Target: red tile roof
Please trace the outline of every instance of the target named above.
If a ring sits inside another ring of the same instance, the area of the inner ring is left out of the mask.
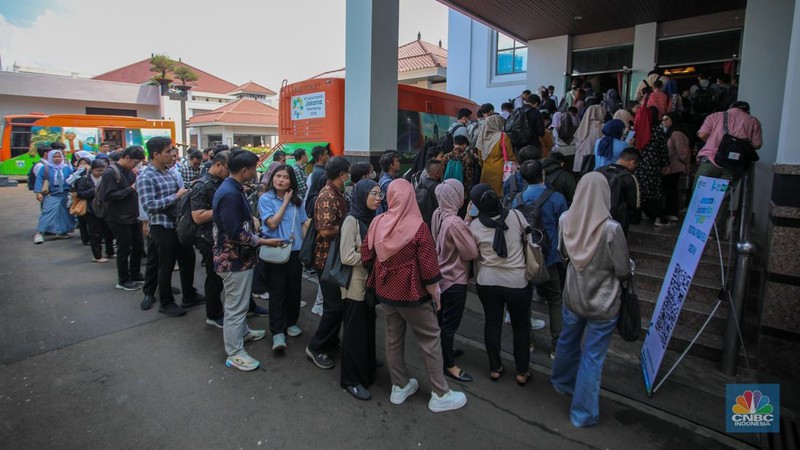
[[[278,94],[270,89],[251,81],[235,88],[227,93],[230,94],[237,92],[241,92],[259,94],[264,94],[269,96]]]
[[[278,127],[278,110],[256,100],[247,98],[243,98],[206,113],[196,114],[189,119],[189,125],[217,123],[248,125],[271,126]]]
[[[116,69],[94,77],[93,79],[109,81],[113,81],[137,84],[143,84],[148,83],[151,78],[155,73],[149,70],[151,66],[148,58],[141,61]],[[198,81],[187,83],[197,91],[221,94],[225,94],[235,89],[236,85],[206,72],[183,62],[180,62],[176,65],[188,67],[198,75]]]
[[[447,49],[419,40],[398,47],[398,71],[399,73],[422,69],[437,68],[447,68]],[[314,78],[343,78],[345,75],[345,68],[324,72],[313,77]]]

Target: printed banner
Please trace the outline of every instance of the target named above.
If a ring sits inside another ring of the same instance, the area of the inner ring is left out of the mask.
[[[709,235],[713,227],[715,219],[729,183],[725,180],[701,176],[698,181],[678,238],[650,323],[641,354],[641,361],[645,385],[650,395],[655,383],[655,379],[675,326],[698,264],[701,258]]]
[[[292,120],[298,120],[324,118],[325,116],[325,92],[319,92],[315,93],[295,96],[292,97],[291,106],[291,114]]]

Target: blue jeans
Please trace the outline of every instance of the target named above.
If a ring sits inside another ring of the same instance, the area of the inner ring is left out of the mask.
[[[587,320],[576,315],[565,304],[562,308],[563,318],[563,327],[559,337],[555,359],[552,370],[551,383],[554,389],[561,393],[573,395],[570,412],[570,422],[577,427],[587,427],[597,424],[599,417],[599,397],[603,364],[606,357],[611,337],[617,322],[617,318],[604,321]],[[581,351],[581,343],[585,333],[584,348]]]

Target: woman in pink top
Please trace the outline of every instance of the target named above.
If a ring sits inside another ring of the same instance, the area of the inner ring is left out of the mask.
[[[455,179],[448,179],[436,187],[435,191],[439,206],[433,213],[431,230],[435,241],[442,278],[439,284],[441,291],[441,307],[438,314],[438,320],[441,331],[441,344],[444,363],[444,374],[454,379],[465,382],[472,381],[472,377],[455,365],[454,336],[462,319],[467,293],[467,286],[470,261],[478,257],[478,248],[466,223],[457,213],[464,199],[464,185]]]
[[[661,122],[663,128],[668,137],[667,145],[669,154],[669,165],[663,169],[663,180],[665,199],[665,218],[672,222],[677,222],[680,207],[678,186],[681,174],[685,173],[689,168],[691,154],[689,137],[690,133],[680,121],[678,113],[672,112],[663,115]]]

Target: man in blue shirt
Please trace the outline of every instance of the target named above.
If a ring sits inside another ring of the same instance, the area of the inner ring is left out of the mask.
[[[520,168],[519,172],[528,185],[527,189],[516,198],[513,205],[515,208],[519,207],[520,200],[527,205],[534,205],[541,195],[549,195],[545,201],[539,206],[539,224],[529,224],[534,228],[540,229],[547,237],[545,241],[546,246],[543,250],[550,280],[535,286],[538,296],[544,300],[548,307],[552,347],[550,357],[554,360],[556,344],[561,330],[562,321],[561,316],[562,302],[561,295],[562,289],[561,274],[564,269],[558,250],[558,225],[559,217],[568,209],[566,200],[563,195],[545,186],[545,174],[541,162],[537,160],[526,161]]]
[[[401,168],[399,155],[393,151],[388,151],[380,158],[379,163],[383,173],[379,181],[380,188],[384,195],[384,198],[381,202],[376,212],[376,215],[388,211],[388,205],[386,196],[387,194],[389,184],[398,177]]]

